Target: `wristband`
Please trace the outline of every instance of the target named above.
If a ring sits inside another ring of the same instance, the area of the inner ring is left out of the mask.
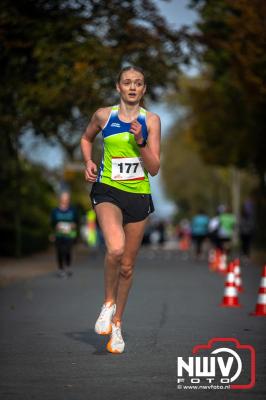
[[[144,141],[140,144],[137,143],[138,147],[145,147],[147,143],[148,142],[144,139],[142,140]]]

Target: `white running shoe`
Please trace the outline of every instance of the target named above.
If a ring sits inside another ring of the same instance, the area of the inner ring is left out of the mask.
[[[112,330],[111,337],[108,343],[106,348],[109,352],[114,353],[121,353],[123,352],[125,347],[125,343],[122,336],[121,331],[121,326],[119,325],[115,325],[113,322],[112,325]]]
[[[114,304],[110,306],[108,306],[105,304],[103,304],[100,314],[95,324],[95,332],[98,334],[102,335],[106,335],[110,334],[112,330],[111,321],[116,309],[116,305]]]

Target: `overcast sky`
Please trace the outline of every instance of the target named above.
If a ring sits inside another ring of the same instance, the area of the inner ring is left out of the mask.
[[[166,1],[160,0],[156,0],[153,2],[157,5],[161,12],[161,14],[165,16],[167,20],[173,28],[179,29],[183,25],[191,25],[196,22],[197,17],[196,12],[192,10],[187,8],[188,3],[189,5],[189,0],[174,0]]]

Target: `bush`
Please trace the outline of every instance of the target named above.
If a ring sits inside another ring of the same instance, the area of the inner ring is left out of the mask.
[[[48,238],[50,229],[50,213],[55,201],[54,191],[46,176],[46,172],[44,168],[30,164],[28,161],[22,160],[19,166],[19,175],[14,173],[12,166],[6,171],[5,182],[1,191],[0,236],[0,249],[1,255],[8,256],[19,256],[33,253],[47,248],[49,242]]]

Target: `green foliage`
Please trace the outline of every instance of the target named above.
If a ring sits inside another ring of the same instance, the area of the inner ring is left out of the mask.
[[[193,51],[192,58],[196,56],[203,66],[201,75],[207,80],[204,87],[190,89],[191,137],[206,162],[216,165],[232,165],[254,171],[259,179],[258,189],[256,193],[257,235],[257,245],[264,247],[266,242],[265,224],[266,206],[266,156],[265,118],[266,100],[266,57],[265,52],[266,32],[265,28],[266,8],[266,2],[259,0],[216,0],[192,0],[190,5],[199,11],[199,21],[196,31],[189,36],[188,44]]]
[[[234,88],[230,88],[230,96],[226,87],[220,82],[212,82],[209,76],[206,75],[201,78],[205,85],[194,85],[193,79],[186,90],[186,105],[188,109],[191,128],[191,132],[190,137],[200,152],[205,161],[211,164],[224,166],[233,165],[240,167],[247,167],[250,150],[248,146],[247,129],[247,120],[245,112],[245,106],[238,92]]]
[[[71,200],[75,206],[79,209],[80,213],[85,214],[91,206],[89,194],[91,188],[91,184],[85,182],[84,171],[80,172],[81,171],[74,171],[70,169],[66,164],[64,171],[64,182],[68,186],[71,193]]]
[[[266,141],[264,133],[264,112],[266,104],[266,66],[265,47],[266,33],[265,29],[266,3],[260,0],[251,1],[247,0],[234,1],[230,0],[195,0],[190,3],[198,10],[200,17],[197,33],[191,36],[191,40],[197,50],[197,55],[208,67],[208,83],[203,90],[194,90],[191,97],[191,109],[195,116],[193,136],[198,145],[202,155],[207,161],[216,164],[228,165],[232,164],[237,166],[255,169],[260,177],[262,186],[265,190],[264,174],[266,169]]]
[[[115,89],[115,80],[120,68],[127,63],[137,64],[146,70],[150,96],[154,99],[158,98],[158,90],[174,84],[178,71],[178,64],[180,55],[178,35],[167,27],[166,23],[150,0],[140,2],[136,0],[132,1],[105,0],[101,1],[91,0],[3,0],[0,6],[0,21],[1,43],[0,62],[1,66],[0,129],[19,134],[26,128],[31,127],[36,134],[55,137],[65,150],[69,159],[73,159],[75,150],[79,145],[80,136],[88,118],[98,107],[113,104],[117,99]]]
[[[89,118],[98,107],[110,105],[117,101],[115,86],[116,77],[121,67],[127,64],[137,64],[147,71],[147,79],[150,97],[154,100],[159,99],[161,90],[175,85],[180,55],[178,34],[170,29],[158,12],[152,1],[84,0],[2,0],[0,4],[0,72],[1,80],[0,103],[0,153],[3,169],[0,177],[1,193],[1,204],[3,208],[1,238],[11,238],[2,243],[2,250],[16,248],[15,252],[18,256],[24,248],[24,225],[35,231],[36,249],[46,242],[47,220],[41,205],[46,203],[49,190],[45,186],[45,179],[34,175],[34,168],[20,160],[20,137],[30,129],[36,135],[51,138],[61,146],[65,153],[67,161],[73,161],[77,155],[81,135]],[[80,177],[70,183],[78,204],[86,208],[86,195],[81,193]],[[44,236],[38,235],[37,231],[41,225]],[[39,178],[42,189],[40,193],[37,184]],[[33,239],[25,242],[33,243]]]
[[[2,255],[18,256],[36,251],[41,250],[47,247],[50,228],[50,213],[51,209],[54,205],[54,194],[51,186],[44,175],[45,171],[39,167],[33,166],[26,161],[22,160],[10,160],[9,167],[1,177],[1,189],[0,238],[0,250]]]
[[[212,215],[216,213],[217,206],[220,204],[226,204],[230,205],[232,201],[231,196],[231,172],[229,168],[215,167],[204,163],[197,151],[190,142],[190,129],[185,121],[179,121],[172,127],[171,132],[163,142],[162,173],[165,190],[167,194],[178,206],[180,214],[192,217],[199,209],[203,209],[208,213]],[[248,174],[242,173],[241,177],[242,195],[243,199],[248,196],[257,183],[256,179]]]

